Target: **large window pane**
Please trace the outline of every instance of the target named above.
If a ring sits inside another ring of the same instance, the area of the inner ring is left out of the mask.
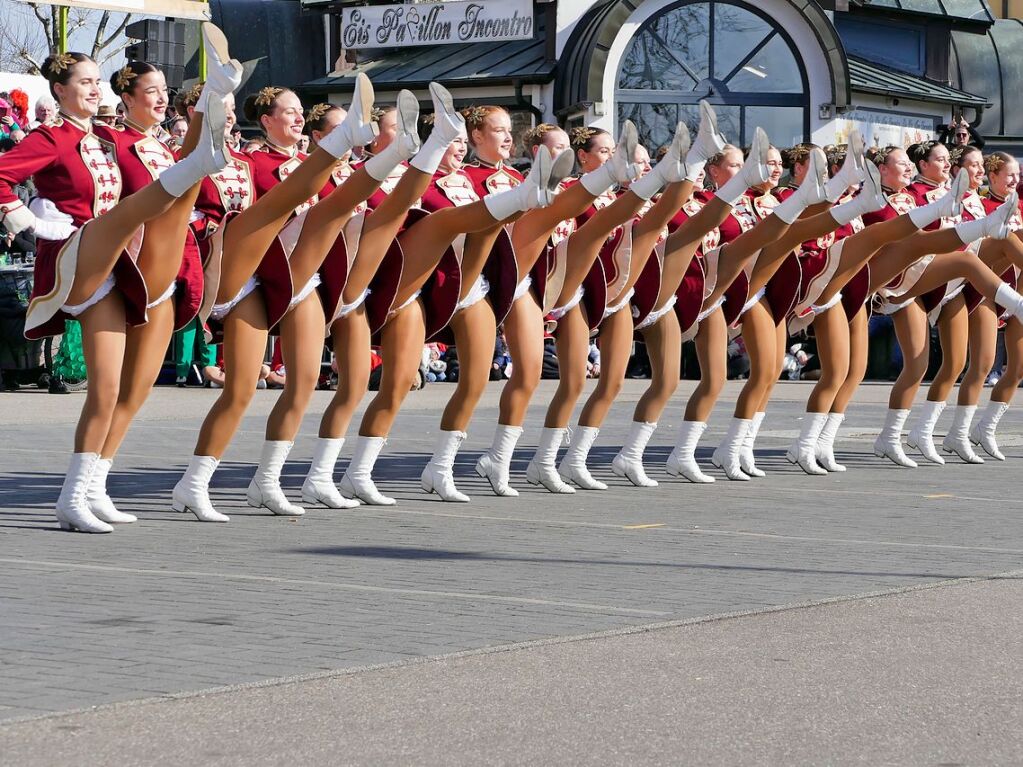
[[[632,41],[624,57],[619,78],[619,87],[634,89],[660,89],[692,91],[698,82],[664,47],[658,39],[648,34],[641,34]]]
[[[730,92],[775,93],[802,93],[803,87],[801,75],[797,64],[783,38],[776,34],[740,71],[725,84]]]
[[[626,119],[632,120],[636,125],[640,141],[654,158],[657,148],[670,142],[673,137],[678,120],[678,110],[675,104],[649,104],[623,103],[619,106],[619,125]]]
[[[709,35],[709,4],[698,3],[680,8],[658,17],[632,40],[623,60],[619,77],[619,88],[650,88],[692,91],[698,82],[708,77]]]
[[[714,9],[714,77],[722,80],[772,32],[772,28],[761,18],[740,7],[716,2]]]
[[[804,109],[793,107],[762,107],[752,106],[746,108],[745,122],[747,135],[743,138],[746,144],[757,126],[763,128],[774,145],[780,148],[789,147],[804,140]]]

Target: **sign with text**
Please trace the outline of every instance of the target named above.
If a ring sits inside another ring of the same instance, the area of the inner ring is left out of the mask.
[[[835,121],[836,143],[845,143],[853,129],[859,130],[867,145],[882,147],[890,145],[906,148],[912,144],[934,139],[936,118],[928,115],[916,115],[858,108],[844,113]]]
[[[533,38],[534,22],[531,0],[461,1],[347,7],[343,9],[341,24],[342,45],[346,48],[379,48],[435,45],[474,42],[495,42]]]

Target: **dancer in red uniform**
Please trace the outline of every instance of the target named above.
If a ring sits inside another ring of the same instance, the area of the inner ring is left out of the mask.
[[[268,332],[288,310],[296,294],[308,289],[317,267],[313,259],[303,260],[293,272],[289,262],[310,205],[326,188],[339,160],[356,147],[369,142],[377,130],[370,120],[373,88],[363,75],[356,80],[355,100],[344,122],[332,131],[305,160],[299,160],[295,146],[302,133],[303,117],[298,98],[288,89],[268,87],[246,100],[246,113],[263,127],[267,137],[264,148],[249,157],[257,201],[237,214],[229,216],[216,232],[206,272],[207,290],[201,314],[223,335],[225,367],[228,373],[224,388],[205,419],[189,468],[173,490],[173,507],[180,511],[192,511],[201,521],[226,522],[228,518],[214,509],[208,495],[209,482],[252,397],[262,363]],[[330,201],[323,211],[342,218],[368,198],[391,171],[418,143],[413,140],[398,151],[367,163],[326,197]],[[265,449],[264,460],[276,462],[279,458]],[[275,502],[274,506],[286,514],[289,508]]]
[[[34,288],[26,322],[26,335],[34,339],[61,332],[65,317],[75,317],[82,323],[84,352],[90,371],[90,385],[76,433],[74,452],[55,512],[61,527],[86,532],[110,532],[112,528],[88,510],[87,489],[109,431],[119,391],[125,352],[126,327],[144,323],[149,296],[141,273],[135,263],[138,251],[131,247],[141,225],[164,214],[208,174],[219,170],[227,162],[223,145],[224,113],[221,104],[212,104],[195,151],[134,194],[121,198],[122,180],[114,146],[95,135],[90,121],[99,108],[99,67],[85,54],[71,53],[49,56],[41,68],[62,111],[54,125],[41,126],[0,159],[0,212],[8,232],[34,229],[38,239]],[[40,194],[66,219],[60,222],[41,220],[19,202],[11,187],[32,177]]]

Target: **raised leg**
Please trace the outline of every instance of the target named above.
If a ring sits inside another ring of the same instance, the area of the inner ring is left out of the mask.
[[[788,229],[788,224],[777,216],[772,215],[758,223],[754,228],[744,233],[726,246],[721,248],[718,263],[718,277],[712,293],[706,301],[711,304],[720,299],[756,253],[767,245],[776,241]]]

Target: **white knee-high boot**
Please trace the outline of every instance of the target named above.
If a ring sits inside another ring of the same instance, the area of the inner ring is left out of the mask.
[[[837,462],[834,455],[834,443],[837,437],[838,431],[845,418],[844,414],[832,412],[828,414],[827,420],[818,440],[816,448],[816,457],[818,464],[829,472],[846,472],[846,467]]]
[[[582,489],[591,490],[607,490],[606,484],[593,478],[586,466],[588,455],[600,431],[597,427],[578,426],[571,435],[569,447],[559,466],[558,471],[561,477],[568,483],[573,483]]]
[[[99,456],[95,453],[73,453],[55,510],[60,529],[88,533],[109,533],[113,531],[113,527],[93,515],[89,508],[87,501],[88,488]]]
[[[740,450],[740,467],[742,471],[751,477],[759,478],[767,476],[765,472],[756,466],[754,449],[755,442],[766,414],[765,412],[756,412],[752,420],[751,424]]]
[[[360,436],[356,440],[356,446],[350,463],[340,483],[340,490],[346,495],[359,498],[362,502],[372,505],[396,505],[395,499],[384,495],[378,491],[371,476],[375,463],[386,441],[384,437]]]
[[[874,452],[877,457],[887,458],[897,465],[906,468],[917,468],[917,464],[905,454],[901,441],[902,431],[910,413],[910,409],[888,409],[884,426],[874,444]]]
[[[430,493],[436,492],[444,501],[466,503],[470,501],[470,497],[459,491],[454,483],[453,472],[454,462],[461,443],[467,436],[465,432],[457,431],[441,431],[431,460],[424,469],[421,476],[421,483],[424,490]]]
[[[715,478],[703,473],[698,464],[695,457],[695,451],[700,438],[708,426],[706,422],[684,421],[680,425],[673,451],[669,456],[666,463],[666,472],[673,476],[681,476],[694,483],[715,483]]]
[[[816,461],[816,448],[818,439],[827,421],[828,413],[805,412],[803,422],[800,433],[795,442],[787,451],[786,457],[790,462],[799,466],[809,475],[827,475],[827,470],[819,466]]]
[[[952,426],[946,435],[942,443],[942,447],[945,452],[957,454],[963,461],[973,464],[982,464],[984,461],[973,449],[968,438],[969,428],[977,408],[974,404],[969,406],[956,406]]]
[[[94,516],[104,522],[112,524],[124,524],[137,522],[137,517],[131,514],[121,512],[116,507],[107,492],[106,486],[108,474],[112,467],[112,459],[98,458],[88,487],[87,502],[90,510]]]
[[[918,449],[928,461],[941,465],[945,463],[944,459],[939,455],[933,443],[933,433],[941,414],[947,405],[944,401],[937,402],[928,400],[924,404],[918,422],[907,436],[907,444],[911,447]]]
[[[498,424],[491,448],[478,459],[475,468],[477,475],[488,480],[495,494],[506,497],[517,497],[520,493],[509,485],[510,466],[516,444],[523,432],[522,427]]]
[[[557,452],[568,431],[567,428],[550,428],[544,427],[534,456],[528,465],[526,476],[529,483],[535,485],[541,485],[553,493],[564,494],[574,494],[576,490],[562,480],[555,467]]]
[[[974,425],[970,433],[971,441],[975,444],[979,445],[992,457],[1003,462],[1006,458],[999,448],[996,439],[996,432],[998,424],[1009,407],[1007,403],[990,400],[981,417]]]
[[[287,516],[300,516],[304,514],[304,509],[288,501],[280,484],[280,476],[287,457],[294,443],[290,441],[268,440],[264,442],[261,458],[253,478],[248,486],[246,496],[248,504],[255,508],[266,508],[276,515]]]
[[[747,481],[751,478],[740,469],[739,456],[742,443],[751,424],[751,419],[733,418],[724,439],[712,455],[712,463],[723,470],[727,478],[731,480]]]
[[[656,423],[634,421],[622,449],[614,458],[612,464],[612,470],[616,475],[627,479],[634,485],[640,487],[656,487],[658,483],[646,475],[642,460],[644,451],[648,443],[657,427]]]
[[[202,522],[228,522],[230,517],[215,511],[208,494],[210,481],[220,461],[212,456],[199,456],[193,455],[184,474],[174,488],[172,494],[172,507],[175,511],[184,512],[190,511]]]
[[[337,460],[345,441],[344,438],[317,438],[310,467],[302,487],[302,498],[305,503],[324,506],[335,509],[345,509],[354,508],[360,505],[359,500],[346,498],[339,492],[333,478]]]

